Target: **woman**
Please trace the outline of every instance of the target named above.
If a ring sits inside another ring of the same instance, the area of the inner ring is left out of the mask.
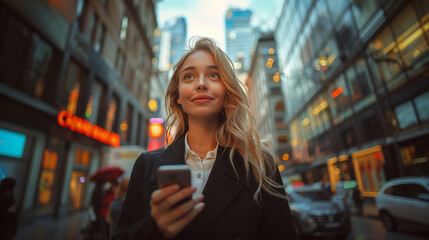
[[[170,124],[166,130],[171,133],[173,126],[176,130],[172,141],[166,148],[142,154],[137,160],[134,166],[116,234],[113,239],[296,239],[296,234],[285,195],[280,175],[268,152],[261,143],[254,127],[254,121],[249,108],[247,97],[234,72],[232,63],[224,52],[219,49],[210,38],[198,38],[189,52],[185,54],[176,66],[168,87],[165,100]],[[192,186],[181,190],[177,184],[157,190],[156,170],[160,165],[187,164],[192,172]],[[170,208],[176,203],[190,196],[194,196],[191,200],[175,208]]]

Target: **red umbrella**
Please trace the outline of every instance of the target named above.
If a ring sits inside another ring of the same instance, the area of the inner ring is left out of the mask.
[[[122,169],[116,166],[104,166],[106,167],[102,167],[95,172],[90,178],[90,181],[97,182],[107,182],[116,181],[125,171]]]

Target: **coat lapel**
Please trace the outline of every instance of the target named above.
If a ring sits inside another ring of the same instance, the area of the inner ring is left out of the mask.
[[[243,186],[237,179],[229,160],[229,148],[225,148],[219,145],[216,159],[208,180],[203,191],[205,207],[201,213],[194,219],[193,223],[197,232],[197,235],[200,239],[210,228],[223,213],[229,205],[240,192]]]

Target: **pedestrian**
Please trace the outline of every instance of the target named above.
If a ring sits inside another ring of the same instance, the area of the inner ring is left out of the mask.
[[[296,239],[297,237],[281,178],[272,152],[262,143],[255,129],[254,119],[250,110],[247,95],[241,83],[235,75],[232,62],[222,50],[216,46],[214,40],[207,38],[193,38],[194,45],[182,57],[175,67],[167,89],[165,101],[168,115],[167,121],[167,133],[175,128],[175,135],[165,148],[141,154],[135,162],[117,230],[112,239]],[[192,175],[191,180],[193,186],[182,189],[177,185],[172,185],[159,190],[155,172],[160,165],[185,164],[190,167]],[[171,208],[181,200],[191,196],[194,198],[177,207]]]
[[[108,188],[104,194],[104,196],[101,202],[100,217],[100,226],[102,235],[102,239],[110,239],[110,225],[107,220],[107,215],[110,205],[115,198],[115,194],[116,190],[118,184],[117,181],[112,181],[107,184]]]
[[[353,196],[353,201],[354,201],[357,213],[359,216],[363,216],[363,204],[362,197],[359,190],[357,186],[354,188],[353,189],[353,193],[352,198]]]
[[[119,221],[119,218],[122,208],[129,182],[129,177],[124,177],[119,183],[116,189],[115,195],[115,199],[112,202],[107,213],[106,219],[107,221],[110,225],[110,233],[113,234],[113,233],[116,229]]]
[[[12,178],[4,178],[0,184],[0,239],[8,240],[13,238],[16,233],[18,225],[18,216],[15,198],[13,194],[13,190],[17,182]]]
[[[102,234],[101,225],[102,224],[100,212],[101,212],[102,202],[104,195],[103,187],[105,183],[102,181],[98,181],[91,195],[89,212],[90,210],[90,220],[89,225],[85,228],[83,232],[85,235],[85,239],[98,239],[102,238]]]

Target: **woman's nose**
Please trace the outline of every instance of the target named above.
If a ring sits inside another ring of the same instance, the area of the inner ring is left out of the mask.
[[[197,89],[200,90],[206,90],[207,88],[205,77],[206,76],[202,75],[199,78],[199,80],[197,84]]]

